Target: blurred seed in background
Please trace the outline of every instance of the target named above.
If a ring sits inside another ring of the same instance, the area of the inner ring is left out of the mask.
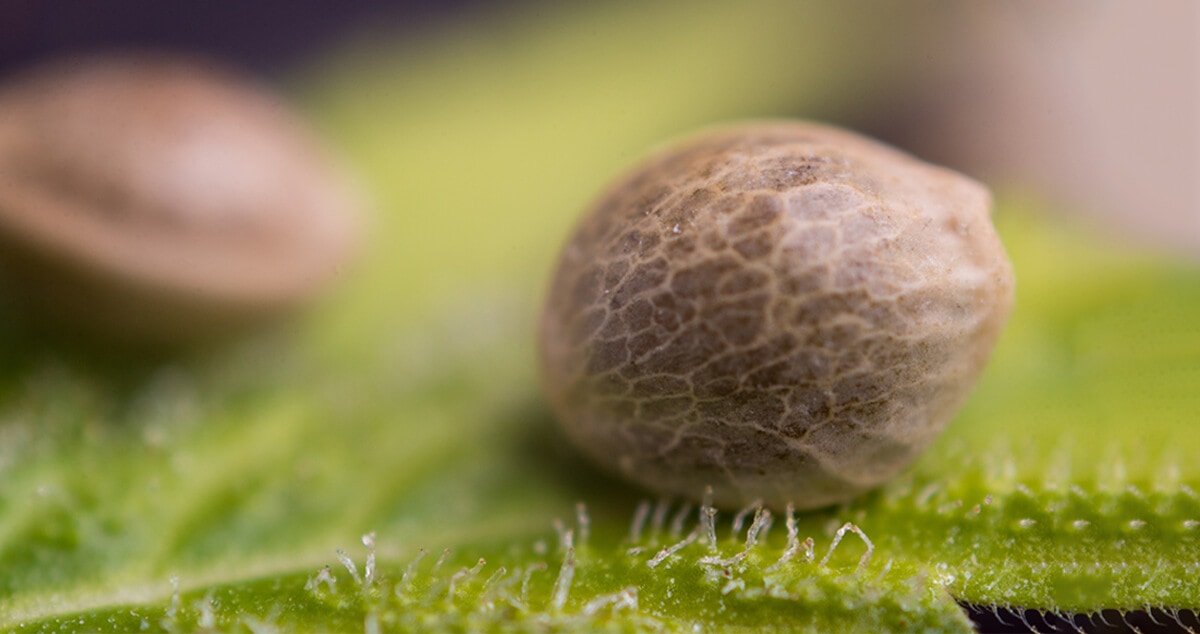
[[[316,141],[283,101],[251,82],[205,62],[152,53],[130,55],[90,55],[41,65],[0,85],[0,273],[18,301],[65,327],[123,342],[171,345],[219,336],[283,312],[303,302],[336,277],[355,240],[358,209],[355,195]]]

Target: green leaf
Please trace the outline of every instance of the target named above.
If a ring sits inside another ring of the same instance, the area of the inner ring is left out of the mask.
[[[130,361],[38,340],[12,320],[0,323],[0,627],[19,631],[132,630],[729,630],[814,628],[828,631],[970,630],[957,601],[1060,611],[1200,607],[1200,429],[1192,423],[1200,407],[1200,267],[1114,246],[1046,215],[1037,201],[1003,194],[996,218],[1018,272],[1017,310],[980,387],[940,442],[905,476],[846,506],[801,514],[709,513],[679,501],[655,500],[594,470],[566,445],[539,396],[533,348],[538,297],[561,238],[594,191],[651,144],[697,124],[723,118],[807,111],[856,87],[823,64],[779,64],[779,59],[808,59],[846,31],[845,23],[810,9],[787,15],[714,3],[690,12],[670,3],[647,8],[629,4],[523,16],[501,26],[469,27],[423,42],[363,44],[300,83],[305,105],[358,168],[379,209],[367,249],[344,288],[291,328],[192,358]]]

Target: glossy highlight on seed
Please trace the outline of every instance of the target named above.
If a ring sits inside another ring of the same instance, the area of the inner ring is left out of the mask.
[[[728,126],[703,132],[657,153],[617,181],[587,213],[564,248],[547,297],[540,327],[540,355],[546,396],[567,433],[593,461],[655,492],[697,498],[711,485],[715,504],[730,509],[758,499],[777,509],[822,507],[850,499],[888,480],[914,460],[941,431],[969,395],[1012,308],[1012,269],[993,227],[989,192],[975,181],[851,132],[807,122],[769,121]]]

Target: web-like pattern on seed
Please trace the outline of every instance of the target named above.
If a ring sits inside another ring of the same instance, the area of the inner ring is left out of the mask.
[[[695,496],[706,484],[714,486],[718,503],[728,507],[760,497],[775,506],[821,507],[876,485],[904,466],[932,440],[965,399],[1006,317],[1011,296],[1011,273],[991,224],[988,194],[976,183],[851,134],[797,123],[736,129],[708,136],[652,159],[602,197],[567,246],[543,316],[542,355],[551,402],[585,452],[652,488]]]

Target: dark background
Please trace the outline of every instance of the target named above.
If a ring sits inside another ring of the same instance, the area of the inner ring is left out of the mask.
[[[0,0],[0,77],[39,60],[99,50],[145,49],[167,49],[210,56],[262,76],[277,76],[312,59],[361,30],[380,23],[406,30],[429,29],[479,4],[476,0],[343,0],[336,2],[247,2],[243,0],[208,0],[201,2],[183,2],[140,0]]]

